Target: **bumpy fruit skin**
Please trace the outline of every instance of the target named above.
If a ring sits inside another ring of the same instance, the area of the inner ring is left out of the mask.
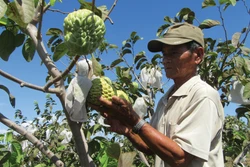
[[[101,96],[106,99],[109,100],[113,99],[112,98],[116,93],[113,87],[109,84],[105,78],[101,77],[102,78],[96,78],[92,80],[92,86],[88,94],[87,98],[87,102],[96,105],[100,105],[100,103],[98,99]]]
[[[125,92],[121,90],[117,90],[117,92],[116,92],[118,97],[119,97],[128,101],[129,102],[130,101],[128,96]]]
[[[70,52],[74,54],[75,55],[87,55],[93,53],[98,47],[101,43],[104,38],[104,37],[106,30],[105,25],[102,19],[91,11],[87,9],[81,9],[68,14],[68,15],[64,20],[64,35],[65,43]]]

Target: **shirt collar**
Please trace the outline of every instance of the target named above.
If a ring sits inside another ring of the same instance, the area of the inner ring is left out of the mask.
[[[176,90],[172,96],[174,97],[187,96],[190,90],[196,82],[197,83],[200,79],[200,75],[195,75],[197,76],[194,76],[184,83],[181,87]],[[166,93],[163,98],[163,101],[166,102],[167,102],[167,98],[172,90],[174,89],[174,85],[172,85],[168,91]]]

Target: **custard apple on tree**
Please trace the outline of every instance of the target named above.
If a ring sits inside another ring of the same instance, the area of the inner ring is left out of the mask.
[[[92,86],[88,94],[87,101],[89,103],[96,105],[100,105],[100,101],[97,99],[102,96],[104,98],[108,100],[111,100],[112,98],[112,96],[116,95],[116,92],[112,85],[108,82],[106,77],[99,77],[101,78],[96,78],[92,80]]]
[[[96,15],[91,11],[87,9],[81,9],[76,11],[75,11],[68,14],[64,21],[63,28],[64,26],[64,35],[65,43],[69,51],[75,55],[87,55],[93,53],[99,46],[104,38],[104,37],[106,30],[104,22],[100,17]]]

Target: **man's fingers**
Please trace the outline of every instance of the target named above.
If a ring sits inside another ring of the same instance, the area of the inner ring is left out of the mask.
[[[112,98],[112,102],[118,105],[126,105],[127,103],[125,102],[127,101],[117,96],[113,96]]]

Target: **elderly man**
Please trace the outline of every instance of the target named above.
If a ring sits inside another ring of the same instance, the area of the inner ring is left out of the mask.
[[[147,123],[137,115],[126,101],[117,97],[113,97],[111,102],[100,97],[103,107],[93,106],[92,107],[103,114],[107,118],[107,122],[111,125],[110,130],[126,136],[133,144],[136,148],[142,152],[155,155],[155,167],[175,167],[179,166],[188,167],[220,167],[224,166],[222,146],[222,132],[224,117],[224,113],[218,92],[209,85],[200,79],[200,77],[197,73],[197,67],[202,62],[204,54],[204,41],[201,29],[193,25],[186,23],[179,23],[170,26],[165,34],[162,38],[153,40],[148,43],[148,49],[152,52],[162,52],[163,56],[163,63],[165,71],[167,77],[173,80],[174,84],[160,100],[153,116],[149,123]]]

